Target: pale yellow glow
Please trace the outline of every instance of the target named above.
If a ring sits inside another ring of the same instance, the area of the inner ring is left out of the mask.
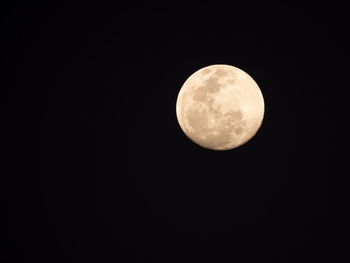
[[[186,135],[194,142],[203,147],[214,150],[228,150],[239,146],[245,143],[253,137],[261,126],[264,115],[264,100],[261,92],[255,81],[246,73],[240,69],[229,65],[219,64],[205,67],[192,74],[184,83],[178,95],[176,107],[177,118],[180,126]]]

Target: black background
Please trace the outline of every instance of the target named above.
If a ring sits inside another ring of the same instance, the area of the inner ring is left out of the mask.
[[[6,221],[1,227],[1,262],[142,262],[149,259],[167,262],[173,257],[188,256],[213,256],[214,260],[224,255],[242,262],[316,262],[320,261],[339,262],[346,254],[343,211],[348,203],[341,191],[330,187],[331,178],[341,178],[335,163],[340,128],[336,112],[346,84],[346,8],[323,6],[301,7],[282,5],[271,7],[248,7],[203,5],[195,7],[131,5],[127,7],[63,3],[55,5],[36,5],[29,3],[12,5],[1,8],[1,82],[4,123],[4,171],[1,182],[1,217]],[[219,152],[204,149],[191,142],[182,132],[176,120],[175,106],[178,92],[184,82],[194,71],[212,64],[228,64],[241,68],[253,77],[260,87],[264,96],[266,109],[263,124],[255,137],[244,145],[231,151]]]

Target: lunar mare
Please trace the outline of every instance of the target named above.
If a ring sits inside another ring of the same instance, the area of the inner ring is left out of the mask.
[[[176,113],[179,124],[184,133],[194,142],[203,147],[214,150],[228,150],[239,146],[245,143],[253,137],[261,126],[264,115],[264,101],[263,96],[256,82],[246,73],[240,69],[229,65],[220,64],[205,67],[192,74],[185,82],[179,92],[176,105]]]

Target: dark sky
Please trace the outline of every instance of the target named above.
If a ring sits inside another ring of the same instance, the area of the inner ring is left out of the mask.
[[[58,4],[41,6],[29,3],[11,5],[1,8],[1,90],[4,131],[4,172],[1,178],[1,218],[6,220],[0,227],[0,262],[142,262],[162,258],[160,262],[168,262],[173,257],[192,256],[198,258],[211,256],[215,263],[223,255],[239,262],[340,262],[346,254],[343,211],[347,201],[340,188],[334,191],[329,184],[332,179],[341,177],[335,161],[340,126],[337,118],[338,98],[344,96],[344,88],[348,86],[346,64],[349,49],[344,41],[347,33],[345,7],[296,7],[281,5],[270,8],[202,5],[195,8],[172,6],[119,6]],[[177,123],[175,109],[177,94],[187,77],[200,68],[213,64],[228,64],[241,68],[252,76],[260,87],[264,96],[266,109],[263,124],[255,137],[244,145],[231,151],[217,152],[199,147],[186,137]]]

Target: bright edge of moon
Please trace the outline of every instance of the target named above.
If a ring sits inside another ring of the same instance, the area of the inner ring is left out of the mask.
[[[223,64],[218,64],[205,67],[193,73],[185,82],[180,90],[177,98],[176,109],[177,119],[181,128],[188,138],[197,144],[205,148],[213,150],[229,150],[240,146],[248,141],[256,134],[262,123],[264,115],[264,100],[260,89],[255,81],[244,71],[236,67]]]

